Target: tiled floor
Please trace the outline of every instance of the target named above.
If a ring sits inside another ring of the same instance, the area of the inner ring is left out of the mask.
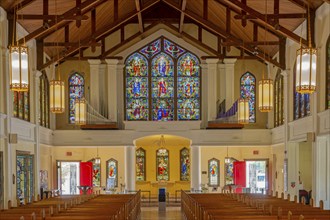
[[[158,212],[158,207],[142,207],[141,210],[141,216],[140,220],[183,220],[185,219],[182,214],[181,212],[181,208],[179,207],[167,207],[166,212]]]

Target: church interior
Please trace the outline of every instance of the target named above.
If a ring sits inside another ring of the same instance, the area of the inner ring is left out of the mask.
[[[0,219],[158,219],[162,212],[168,215],[160,219],[329,219],[330,213],[330,0],[0,0]],[[109,204],[109,211],[102,208]]]

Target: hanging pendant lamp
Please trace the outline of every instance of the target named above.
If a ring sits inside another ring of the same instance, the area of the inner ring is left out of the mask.
[[[297,51],[296,68],[296,91],[299,93],[304,94],[313,93],[316,89],[316,82],[317,60],[317,49],[312,47],[311,37],[310,22],[311,24],[310,14],[309,3],[308,6],[308,21],[305,21],[309,24],[307,25],[308,33],[309,44],[308,48],[304,48],[300,40],[300,47]]]
[[[86,102],[87,101],[83,98],[79,99],[76,99],[75,102],[75,124],[78,125],[85,125],[87,121]]]
[[[247,99],[239,99],[238,102],[238,123],[243,124],[248,124],[249,122],[249,100]]]

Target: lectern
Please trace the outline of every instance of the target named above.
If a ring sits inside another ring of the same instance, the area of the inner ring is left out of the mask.
[[[159,212],[166,212],[166,189],[164,188],[159,188],[159,193],[158,197],[159,205]]]

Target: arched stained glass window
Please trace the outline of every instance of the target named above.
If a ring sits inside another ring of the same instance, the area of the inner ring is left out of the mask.
[[[326,108],[330,109],[330,37],[328,37],[326,49],[326,80]]]
[[[39,88],[39,98],[40,104],[39,109],[40,107],[39,123],[41,126],[49,128],[50,127],[49,122],[49,113],[50,115],[49,108],[49,82],[46,73],[44,72],[39,78],[40,87]]]
[[[138,53],[135,53],[128,58],[126,64],[126,106],[127,112],[126,116],[127,120],[148,120],[149,114],[148,110],[149,106],[148,99],[148,63],[146,58],[142,55]]]
[[[126,120],[130,121],[143,120],[163,121],[182,120],[200,120],[200,63],[197,57],[169,40],[161,37],[129,56],[126,61],[125,88]]]
[[[146,181],[146,151],[142,148],[140,148],[136,150],[136,181]]]
[[[255,103],[256,83],[256,79],[254,75],[252,73],[246,72],[247,73],[243,74],[240,80],[240,97],[244,99],[249,99],[249,114],[250,112],[249,121],[251,123],[255,123],[256,121]]]
[[[213,158],[208,161],[209,179],[209,186],[219,186],[220,181],[219,174],[219,169],[220,163],[218,159],[214,158]]]
[[[75,123],[75,100],[83,98],[85,94],[85,84],[84,77],[80,74],[76,72],[69,77],[69,123],[71,124]]]
[[[101,185],[101,165],[97,163],[95,163],[95,159],[93,159],[88,162],[92,162],[93,166],[92,177],[93,187],[100,187]]]
[[[276,127],[282,125],[284,122],[284,109],[283,105],[284,101],[283,93],[284,87],[283,88],[284,79],[282,74],[281,76],[280,70],[279,70],[276,75],[275,81],[274,92],[275,101],[274,108],[274,126]]]
[[[28,203],[32,202],[32,199],[34,195],[34,177],[33,173],[34,168],[33,163],[33,155],[25,155],[21,154],[16,156],[16,190],[17,194],[16,196],[19,200],[20,204],[25,204],[25,201],[29,202]]]
[[[296,88],[295,84],[296,80],[296,64],[294,64],[293,73],[294,81],[293,79],[294,86],[293,84],[294,92],[294,120],[305,117],[310,115],[310,94],[301,94],[297,92],[296,93]]]
[[[155,121],[170,121],[174,119],[174,66],[172,58],[167,55],[163,53],[161,53],[154,58],[153,57],[151,70],[152,74],[152,119]]]
[[[199,113],[200,105],[200,90],[199,92],[200,84],[200,73],[199,62],[196,56],[195,56],[190,53],[186,53],[178,59],[178,80],[177,78],[178,83],[178,120],[200,120],[200,111]]]
[[[19,92],[15,91],[11,94],[13,94],[13,116],[20,119],[28,121],[30,120],[30,115],[29,109],[30,111],[29,104],[29,92]]]
[[[118,161],[112,158],[107,161],[106,162],[107,181],[107,188],[113,188],[118,186]]]
[[[230,157],[225,157],[225,185],[229,185],[234,184],[234,174],[233,169],[234,165],[233,163],[238,160],[235,159]]]
[[[168,181],[169,179],[169,153],[167,149],[165,149],[161,148],[163,149],[158,149],[156,152],[156,159],[157,173],[156,180],[158,181],[165,180],[163,181]]]
[[[190,179],[190,154],[188,149],[186,148],[184,148],[180,150],[180,180],[183,181],[189,181]]]

